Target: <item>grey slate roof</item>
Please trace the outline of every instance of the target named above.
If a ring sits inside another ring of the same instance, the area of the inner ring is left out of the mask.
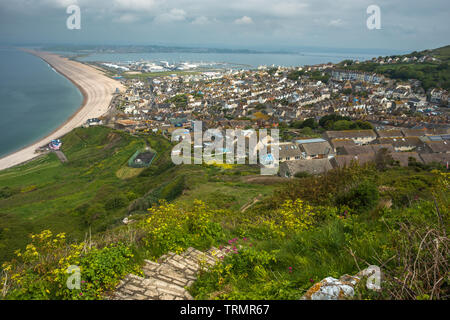
[[[296,174],[294,173],[301,172],[306,172],[312,174],[318,174],[323,173],[333,168],[328,158],[323,158],[325,159],[305,160],[286,161],[280,164],[280,172],[284,172],[288,171],[291,177]]]

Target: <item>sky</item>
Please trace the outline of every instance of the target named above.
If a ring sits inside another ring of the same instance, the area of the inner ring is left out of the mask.
[[[337,48],[388,49],[408,52],[450,45],[450,0],[248,0],[0,0],[0,44],[86,44],[103,45],[114,44],[198,46],[220,48],[240,48],[278,50],[293,50],[304,47]],[[67,6],[76,4],[81,11],[80,29],[67,29],[66,22],[70,15],[66,12]],[[380,29],[368,29],[366,20],[372,15],[367,13],[369,5],[377,5],[380,9]]]

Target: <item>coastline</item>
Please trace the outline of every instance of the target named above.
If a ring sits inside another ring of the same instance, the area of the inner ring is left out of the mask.
[[[82,63],[68,59],[52,53],[24,49],[21,50],[34,55],[44,61],[58,73],[66,78],[74,84],[83,96],[83,100],[79,108],[57,128],[43,138],[38,139],[30,144],[1,158],[0,159],[0,170],[7,169],[31,160],[41,155],[40,153],[35,153],[36,149],[47,144],[53,139],[59,138],[75,128],[84,124],[87,119],[99,117],[106,113],[109,108],[110,101],[116,88],[122,91],[124,86],[118,81],[110,78],[106,76],[99,70]]]

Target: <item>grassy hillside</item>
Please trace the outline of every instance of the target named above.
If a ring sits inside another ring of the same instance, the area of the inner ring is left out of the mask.
[[[241,182],[241,175],[257,174],[258,169],[245,166],[237,166],[225,174],[220,167],[208,166],[174,166],[170,159],[170,142],[160,136],[149,135],[135,136],[103,127],[79,128],[63,137],[63,151],[69,159],[68,163],[62,164],[53,153],[49,154],[24,165],[6,170],[0,172],[0,261],[11,258],[15,249],[24,247],[29,240],[28,235],[47,229],[57,232],[66,232],[69,238],[75,241],[82,241],[89,232],[94,234],[121,223],[122,218],[133,212],[146,212],[147,208],[160,199],[173,200],[182,194],[178,201],[188,202],[195,198],[207,200],[213,206],[239,208],[252,198],[259,194],[265,195],[273,188],[270,186],[245,184]],[[129,168],[126,163],[136,150],[148,145],[158,153],[150,168],[140,169]]]
[[[380,65],[372,62],[366,62],[358,64],[353,64],[347,67],[348,69],[357,70],[368,72],[373,72],[385,75],[393,79],[405,80],[412,79],[416,79],[420,80],[425,91],[434,87],[450,90],[450,68],[449,64],[450,60],[450,46],[447,46],[432,50],[426,50],[418,53],[414,52],[410,54],[397,56],[392,56],[392,58],[400,57],[400,58],[413,56],[418,57],[427,55],[441,60],[437,62],[417,63],[418,62],[407,63],[401,63]],[[342,62],[340,66],[344,66]]]
[[[76,129],[63,138],[63,151],[69,160],[67,164],[62,164],[53,153],[42,157],[27,164],[0,172],[0,188],[9,190],[11,196],[4,196],[0,201],[0,260],[10,257],[13,250],[23,246],[27,241],[28,234],[50,228],[58,232],[66,232],[75,239],[81,240],[91,224],[94,230],[103,228],[119,219],[123,216],[123,209],[111,210],[107,213],[95,206],[107,203],[112,198],[138,191],[127,181],[119,179],[116,175],[116,171],[125,164],[128,159],[137,149],[146,145],[143,139],[133,138],[117,131],[112,131],[105,128],[98,127],[87,129]]]
[[[328,276],[339,277],[344,274],[353,274],[370,264],[380,265],[385,275],[382,293],[368,292],[361,286],[354,297],[361,299],[448,299],[450,293],[448,277],[449,237],[450,177],[444,168],[437,169],[412,163],[406,168],[384,166],[378,171],[373,163],[362,166],[354,165],[321,175],[290,179],[260,176],[258,167],[242,165],[192,165],[174,166],[170,159],[170,144],[165,138],[149,135],[135,136],[105,128],[76,129],[63,138],[64,150],[70,162],[62,164],[51,154],[24,165],[0,173],[1,253],[8,262],[3,263],[0,278],[0,292],[6,292],[5,299],[103,299],[127,273],[142,274],[143,259],[155,260],[167,252],[179,253],[191,246],[200,250],[228,245],[234,248],[232,253],[209,272],[202,272],[190,291],[196,299],[299,299],[312,284]],[[126,161],[135,151],[147,144],[159,153],[153,164],[144,170],[134,171],[126,168]],[[80,265],[83,282],[81,289],[67,290],[67,268],[71,265]],[[132,222],[125,226],[119,221],[129,214]],[[90,227],[93,237],[84,237]]]

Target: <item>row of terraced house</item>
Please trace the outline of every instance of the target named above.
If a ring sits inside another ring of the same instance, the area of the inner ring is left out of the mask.
[[[375,161],[376,154],[383,148],[399,166],[407,166],[413,161],[426,164],[439,163],[447,166],[450,161],[450,129],[418,129],[396,128],[396,129],[332,131],[326,131],[322,138],[298,140],[280,143],[279,148],[280,167],[279,175],[283,177],[292,177],[301,172],[306,172],[310,174],[320,174],[337,167],[349,166],[353,161],[362,164]]]

